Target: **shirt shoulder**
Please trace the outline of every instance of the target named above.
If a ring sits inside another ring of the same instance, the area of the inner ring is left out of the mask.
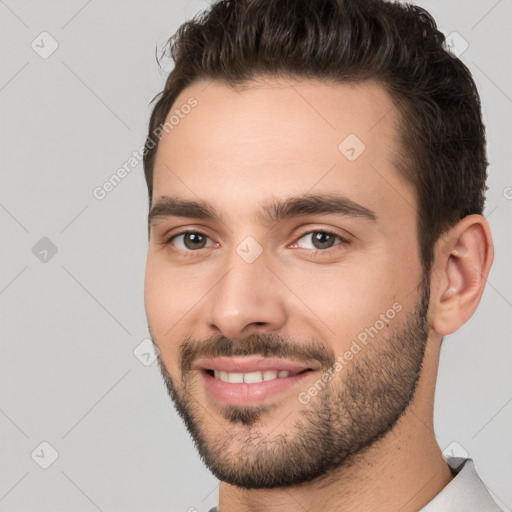
[[[462,510],[466,512],[504,512],[498,506],[494,500],[483,482],[479,477],[474,467],[473,459],[448,458],[447,462],[453,469],[455,476],[451,482],[432,500],[419,512],[454,512]]]

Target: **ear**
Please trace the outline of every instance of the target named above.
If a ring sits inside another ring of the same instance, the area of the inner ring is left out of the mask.
[[[489,224],[482,215],[469,215],[460,221],[452,228],[441,236],[435,247],[435,258],[431,281],[431,290],[429,320],[430,325],[433,330],[442,336],[453,333],[469,320],[479,304],[494,257],[494,249]]]

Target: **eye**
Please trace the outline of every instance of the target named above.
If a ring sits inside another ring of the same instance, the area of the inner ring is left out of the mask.
[[[325,251],[341,243],[349,244],[350,241],[335,233],[327,230],[315,230],[302,234],[292,246],[305,249],[309,249],[319,251]],[[187,252],[192,252],[209,247],[215,247],[217,244],[212,241],[206,234],[194,231],[188,231],[175,234],[170,237],[163,242],[164,245],[172,246],[172,250]]]
[[[330,248],[336,245],[336,241],[339,240],[343,243],[349,243],[349,241],[337,234],[324,230],[317,230],[315,231],[311,231],[302,235],[293,246],[295,246],[300,248],[318,250],[322,251]]]
[[[174,245],[176,249],[184,251],[193,251],[207,247],[215,246],[215,244],[210,240],[208,236],[202,233],[198,232],[183,232],[172,236],[164,242],[166,246],[167,245]],[[209,240],[210,244],[211,245],[207,245]]]

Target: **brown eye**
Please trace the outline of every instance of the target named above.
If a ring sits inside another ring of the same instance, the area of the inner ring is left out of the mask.
[[[343,238],[336,234],[332,233],[328,231],[320,230],[305,233],[297,242],[297,246],[301,248],[317,250],[325,250],[330,248],[337,244],[337,240],[344,242],[346,241]]]
[[[312,233],[312,242],[314,247],[318,249],[325,249],[330,247],[334,245],[336,237],[329,233],[319,231]]]
[[[207,237],[199,233],[187,233],[183,235],[183,242],[186,248],[191,250],[203,248],[206,244]]]
[[[174,235],[168,239],[165,243],[165,245],[172,245],[177,249],[186,252],[194,251],[215,245],[208,236],[202,233],[198,232],[191,232],[184,232]]]

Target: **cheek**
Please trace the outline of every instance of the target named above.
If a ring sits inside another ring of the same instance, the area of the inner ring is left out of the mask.
[[[158,340],[161,335],[162,326],[161,323],[165,316],[165,312],[168,308],[168,298],[165,292],[167,285],[165,273],[162,275],[158,261],[150,252],[147,258],[144,285],[144,298],[146,313],[152,332]]]
[[[298,294],[308,306],[329,328],[327,335],[331,342],[332,348],[336,353],[340,353],[347,349],[352,339],[376,316],[378,317],[381,299],[376,289],[372,291],[378,295],[370,294],[367,284],[364,279],[355,279],[348,273],[332,273],[328,276],[316,275],[314,280],[315,286],[303,286]]]
[[[393,327],[394,319],[399,317],[396,310],[405,310],[414,295],[410,293],[412,286],[408,286],[414,279],[399,281],[389,276],[396,275],[397,269],[393,269],[392,260],[366,264],[361,259],[360,263],[334,267],[312,267],[307,271],[298,272],[288,270],[289,274],[285,281],[295,283],[293,290],[300,301],[306,306],[312,321],[320,326],[322,334],[335,352],[339,354],[349,349],[353,340],[359,336],[364,338],[367,328],[374,334],[376,323],[378,332],[386,332],[388,327]]]
[[[160,350],[167,369],[174,375],[175,367],[174,363],[180,340],[180,324],[179,319],[184,317],[186,313],[185,301],[183,295],[186,289],[176,285],[176,272],[169,271],[161,261],[150,252],[147,259],[144,286],[144,300],[147,319],[153,339]]]
[[[179,268],[172,268],[166,263],[165,258],[158,254],[154,254],[150,251],[147,258],[144,288],[144,296],[147,318],[156,336],[170,335],[169,330],[175,325],[179,318],[183,317],[190,306],[186,307],[197,294],[189,281],[187,272]]]

